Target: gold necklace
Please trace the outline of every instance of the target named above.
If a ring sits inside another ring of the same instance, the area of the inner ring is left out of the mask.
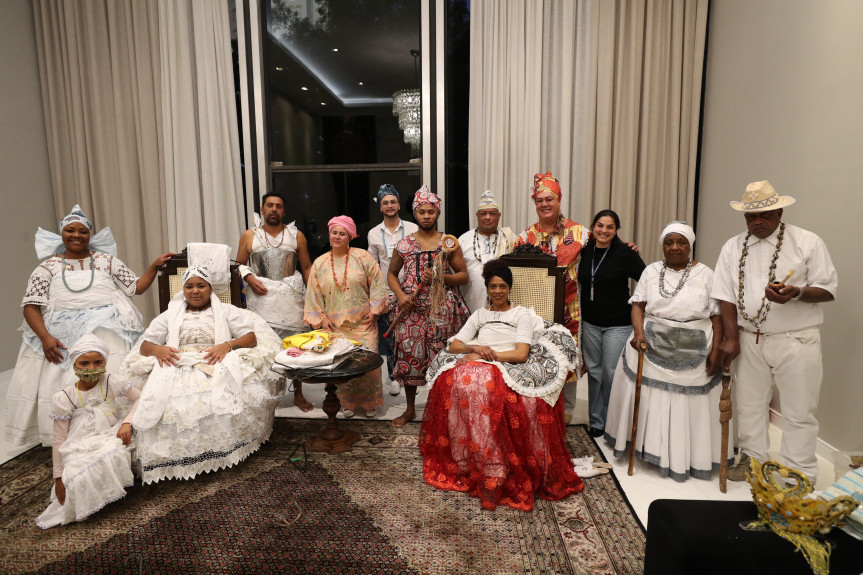
[[[741,255],[739,262],[738,285],[738,309],[742,318],[756,328],[756,345],[761,335],[760,326],[766,319],[770,309],[770,301],[767,300],[766,293],[762,298],[761,305],[756,313],[754,318],[749,316],[745,311],[744,291],[745,265],[749,247],[748,241],[752,235],[750,231],[745,238]],[[768,283],[775,281],[775,275],[776,265],[781,249],[782,243],[784,238],[785,224],[784,222],[780,224],[776,247],[770,264],[769,271]]]

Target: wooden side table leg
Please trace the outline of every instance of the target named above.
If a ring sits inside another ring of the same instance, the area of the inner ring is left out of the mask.
[[[336,416],[340,408],[340,403],[337,397],[336,392],[337,387],[335,383],[327,383],[325,388],[326,394],[323,404],[323,411],[327,414],[328,418],[324,428],[318,437],[330,441],[334,441],[340,439],[344,436],[344,431],[339,428]]]

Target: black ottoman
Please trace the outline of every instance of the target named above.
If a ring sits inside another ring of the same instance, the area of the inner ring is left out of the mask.
[[[758,519],[755,505],[751,502],[736,502],[685,500],[656,500],[649,506],[645,567],[645,573],[650,575],[695,574],[755,574],[780,573],[784,575],[811,575],[811,570],[802,553],[795,551],[794,546],[771,531],[763,532],[743,531],[739,526],[739,522]],[[838,529],[833,529],[826,539],[834,544],[830,562],[830,573],[836,575],[863,574],[863,541],[857,540]]]

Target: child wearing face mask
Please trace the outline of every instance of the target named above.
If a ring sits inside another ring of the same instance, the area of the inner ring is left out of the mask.
[[[54,426],[53,449],[54,486],[47,509],[35,521],[43,529],[84,519],[109,503],[125,496],[125,489],[134,483],[131,468],[131,419],[137,407],[140,390],[106,374],[106,361],[109,354],[107,345],[96,336],[87,333],[69,351],[77,380],[54,395],[50,415]],[[126,411],[125,419],[121,419],[121,413]],[[135,402],[128,411],[129,401]]]

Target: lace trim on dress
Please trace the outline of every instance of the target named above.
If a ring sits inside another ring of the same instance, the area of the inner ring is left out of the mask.
[[[202,473],[216,471],[236,465],[260,448],[261,444],[268,440],[272,431],[271,427],[262,439],[236,446],[230,452],[209,452],[195,458],[184,458],[164,463],[142,467],[140,460],[135,460],[135,467],[139,472],[144,483],[157,483],[162,480],[179,479],[191,479]]]
[[[49,414],[49,418],[53,420],[63,421],[70,420],[72,419],[72,415],[64,416],[60,416],[52,414]]]

